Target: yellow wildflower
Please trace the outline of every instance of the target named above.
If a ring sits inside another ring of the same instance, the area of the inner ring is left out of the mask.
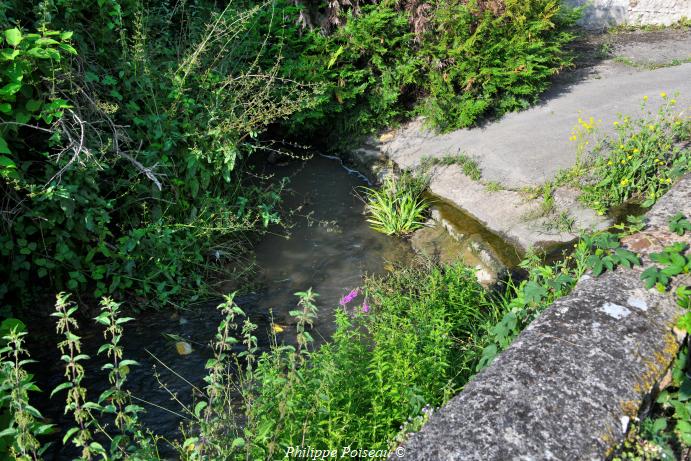
[[[613,122],[614,127],[615,126],[617,126],[620,124],[618,123],[620,122],[617,121]]]
[[[624,144],[620,144],[619,147],[621,149],[625,149],[625,148]]]
[[[611,160],[607,162],[608,166],[612,166],[614,165],[613,160],[612,162]]]
[[[626,186],[629,182],[630,181],[626,178],[623,178],[620,183],[622,186]]]
[[[629,160],[630,160],[634,157],[632,155],[628,155],[627,158]]]
[[[669,101],[671,105],[675,105],[676,103],[676,99],[672,99]]]
[[[669,184],[671,184],[671,178],[667,178],[666,182]]]
[[[644,101],[648,101],[648,96],[647,95],[643,97],[643,99]]]
[[[633,151],[633,153],[639,153],[639,149],[638,148],[634,148]]]
[[[660,95],[663,99],[667,97],[667,94],[665,92],[661,92]]]

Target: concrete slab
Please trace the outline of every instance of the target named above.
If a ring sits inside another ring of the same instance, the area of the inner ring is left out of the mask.
[[[351,155],[356,163],[391,161],[401,169],[412,169],[419,166],[423,158],[463,154],[476,160],[482,173],[482,183],[470,180],[455,166],[435,169],[430,188],[432,192],[447,200],[486,226],[493,233],[509,241],[522,251],[532,247],[549,248],[571,242],[581,230],[601,229],[611,223],[580,205],[573,191],[558,191],[555,195],[556,208],[546,217],[539,212],[540,199],[529,200],[521,190],[538,187],[555,178],[559,172],[573,166],[577,160],[576,144],[568,139],[579,118],[600,120],[599,131],[601,135],[613,132],[613,123],[621,113],[633,117],[642,115],[641,104],[647,95],[646,111],[657,111],[665,102],[660,95],[663,91],[671,96],[677,93],[675,110],[688,116],[691,112],[691,63],[678,64],[691,58],[691,28],[650,32],[637,31],[589,36],[580,42],[578,68],[561,76],[542,98],[542,102],[530,109],[508,115],[479,127],[440,134],[428,129],[420,117],[369,142]],[[572,228],[558,230],[554,228],[554,219],[562,217]],[[498,184],[502,190],[491,192],[483,185],[489,182]]]
[[[685,29],[667,29],[656,31],[630,31],[613,34],[607,34],[604,43],[605,47],[604,51],[608,51],[610,56],[620,61],[625,60],[631,64],[641,66],[651,67],[666,66],[691,61],[691,28]]]
[[[559,171],[573,166],[576,160],[576,145],[568,139],[579,117],[600,119],[604,130],[610,129],[618,114],[636,115],[645,96],[649,96],[647,109],[656,111],[662,103],[659,93],[673,94],[679,91],[678,106],[680,111],[691,109],[691,63],[677,66],[598,79],[593,78],[563,89],[561,93],[528,110],[507,115],[499,120],[478,128],[464,129],[444,134],[437,134],[425,128],[422,118],[415,120],[398,129],[393,139],[381,145],[383,152],[402,168],[414,168],[425,156],[438,157],[463,153],[475,159],[479,164],[484,180],[498,182],[510,189],[539,185],[554,178]]]

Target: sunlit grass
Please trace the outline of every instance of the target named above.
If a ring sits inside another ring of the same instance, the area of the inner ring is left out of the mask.
[[[389,235],[405,235],[423,226],[425,215],[429,205],[422,195],[426,185],[426,179],[415,177],[409,173],[404,173],[398,179],[388,175],[379,189],[371,188],[363,188],[368,217],[367,221],[373,230]]]

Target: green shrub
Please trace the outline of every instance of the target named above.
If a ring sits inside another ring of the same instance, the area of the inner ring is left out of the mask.
[[[294,115],[286,127],[293,135],[324,142],[323,148],[347,149],[352,147],[352,138],[368,134],[377,129],[397,122],[415,113],[423,114],[434,127],[446,130],[469,126],[489,115],[498,115],[530,106],[548,85],[551,77],[572,64],[565,47],[575,37],[569,30],[580,13],[552,0],[497,1],[498,8],[488,8],[486,2],[422,1],[413,6],[387,1],[364,5],[355,12],[352,8],[337,17],[341,25],[327,35],[318,30],[299,30],[298,16],[310,13],[282,2],[275,3],[277,10],[266,11],[264,23],[275,21],[276,11],[282,12],[285,17],[281,32],[285,44],[282,76],[321,85],[322,91],[315,106]]]
[[[306,32],[300,38],[289,37],[287,45],[293,47],[291,52],[286,52],[285,63],[282,68],[283,75],[297,80],[321,85],[321,94],[316,105],[291,117],[288,128],[293,133],[298,133],[302,139],[314,139],[330,149],[351,147],[351,139],[392,123],[408,112],[403,103],[409,88],[417,86],[422,78],[407,14],[390,2],[386,1],[371,5],[364,5],[357,16],[350,10],[343,19],[344,25],[326,36],[317,30]]]
[[[181,440],[171,442],[181,459],[274,459],[282,457],[289,446],[340,449],[347,446],[386,450],[410,420],[422,418],[428,408],[439,406],[459,390],[472,375],[483,348],[483,333],[502,316],[488,301],[484,288],[478,283],[473,270],[457,265],[444,268],[429,266],[405,269],[383,278],[368,278],[364,287],[345,296],[336,312],[336,330],[331,341],[316,349],[310,331],[317,313],[313,291],[301,292],[297,308],[290,313],[296,320],[297,346],[274,343],[268,351],[260,354],[254,334],[256,327],[229,295],[219,307],[224,317],[212,344],[214,355],[207,363],[206,386],[197,390],[196,404],[180,409],[190,420]],[[57,296],[55,314],[58,332],[64,338],[58,345],[65,368],[65,381],[51,393],[65,396],[67,414],[75,421],[73,427],[66,430],[64,440],[77,447],[84,457],[99,456],[105,459],[160,459],[157,446],[161,439],[143,429],[137,415],[143,410],[132,402],[125,386],[129,368],[138,364],[125,358],[122,342],[123,325],[131,319],[120,316],[120,305],[104,298],[96,322],[104,328],[106,342],[97,353],[107,355],[110,387],[94,401],[83,385],[91,357],[82,348],[75,314],[77,307],[64,293]],[[38,437],[50,428],[32,407],[28,420],[21,412],[29,403],[26,391],[36,389],[21,360],[23,333],[9,333],[9,346],[0,351],[3,404],[11,393],[20,392],[22,397],[11,401],[12,432],[5,432],[15,450],[32,455],[46,449]],[[236,413],[239,396],[244,417]],[[113,417],[114,428],[103,423]],[[239,342],[243,352],[236,353]]]
[[[432,124],[443,131],[474,125],[480,118],[491,114],[498,115],[525,108],[535,102],[539,94],[547,88],[550,78],[571,65],[572,60],[564,48],[575,36],[568,31],[580,14],[553,0],[507,0],[495,3],[496,8],[492,8],[482,1],[459,2],[443,1],[435,11],[428,34],[423,39],[420,55],[425,64],[423,72],[430,79],[425,84],[426,100],[419,110]]]
[[[268,125],[309,104],[313,89],[277,77],[278,66],[260,68],[257,59],[265,50],[250,34],[260,6],[218,9],[210,2],[200,2],[190,11],[126,1],[74,2],[11,2],[4,14],[35,26],[40,34],[28,34],[17,29],[5,30],[2,53],[10,58],[0,61],[3,89],[0,101],[0,187],[8,199],[3,203],[3,231],[0,237],[0,267],[13,276],[0,283],[2,306],[29,304],[34,283],[47,283],[56,290],[68,290],[91,298],[106,295],[139,299],[137,306],[186,303],[208,293],[207,281],[215,277],[237,278],[250,233],[280,221],[276,208],[282,184],[269,185],[246,181],[244,160],[263,145],[257,137]],[[51,27],[72,32],[51,32]],[[188,24],[181,32],[179,23]]]
[[[374,230],[390,235],[405,235],[423,226],[423,221],[428,205],[422,194],[426,187],[426,181],[422,178],[414,177],[411,173],[405,172],[398,179],[391,175],[385,178],[382,185],[379,189],[363,187],[364,195],[368,217],[367,221]]]

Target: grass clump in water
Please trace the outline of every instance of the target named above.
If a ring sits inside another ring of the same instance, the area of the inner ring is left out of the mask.
[[[368,217],[367,221],[374,230],[389,235],[406,235],[423,226],[425,214],[429,206],[423,196],[428,181],[423,177],[417,177],[405,171],[400,177],[396,178],[392,175],[386,176],[380,189],[363,187]]]

